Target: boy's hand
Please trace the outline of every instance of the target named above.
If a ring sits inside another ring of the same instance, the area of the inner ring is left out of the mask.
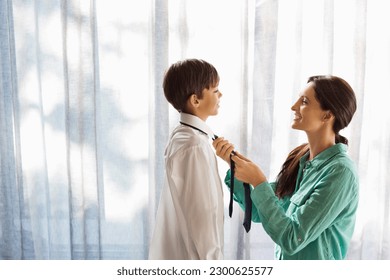
[[[213,147],[215,148],[217,156],[218,156],[228,163],[230,167],[230,156],[234,149],[234,147],[227,139],[226,141],[223,137],[219,137],[213,141]]]

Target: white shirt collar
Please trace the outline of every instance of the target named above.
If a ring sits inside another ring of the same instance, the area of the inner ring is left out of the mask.
[[[214,133],[204,121],[198,117],[197,116],[181,112],[180,115],[180,122],[187,124],[196,128],[199,129],[204,132],[211,138],[213,138],[214,137]]]

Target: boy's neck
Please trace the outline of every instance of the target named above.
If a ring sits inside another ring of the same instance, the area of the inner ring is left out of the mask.
[[[196,113],[196,110],[187,110],[182,112],[188,114],[195,116],[199,118],[203,121],[206,122],[208,117],[209,116],[204,116],[200,115],[197,111]]]

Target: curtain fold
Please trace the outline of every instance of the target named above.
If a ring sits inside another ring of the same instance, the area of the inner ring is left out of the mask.
[[[97,126],[96,121],[96,103],[99,79],[97,75],[98,69],[96,68],[98,64],[96,52],[96,36],[94,26],[94,1],[89,6],[79,2],[63,1],[62,9],[63,41],[65,97],[65,125],[68,191],[69,195],[70,242],[71,254],[71,259],[101,259],[100,252],[100,220],[99,189],[100,185],[98,173],[98,151],[96,130]]]
[[[143,258],[148,259],[148,254],[149,242],[152,236],[155,221],[155,217],[163,184],[164,174],[164,147],[163,143],[167,143],[169,132],[169,113],[167,104],[162,90],[162,85],[164,72],[168,65],[169,35],[169,12],[168,1],[163,1],[153,0],[151,21],[152,25],[151,34],[151,47],[150,51],[152,58],[150,62],[151,82],[152,85],[150,93],[149,112],[150,119],[149,126],[149,206],[144,213],[145,218],[148,222],[145,226],[145,231],[143,241],[146,246]]]
[[[259,164],[271,181],[275,178],[288,152],[306,139],[305,135],[290,128],[292,116],[290,108],[310,75],[333,74],[346,78],[357,94],[358,109],[350,127],[341,132],[350,140],[349,153],[357,164],[360,178],[360,200],[355,231],[347,259],[390,259],[390,176],[387,171],[390,157],[390,112],[383,101],[387,80],[390,75],[390,33],[384,29],[390,24],[385,1],[349,0],[344,1],[324,0],[252,0],[238,1],[210,0],[89,1],[67,0],[0,0],[0,259],[147,259],[150,240],[164,178],[164,151],[170,132],[178,123],[178,114],[165,99],[162,88],[164,72],[170,64],[185,58],[202,58],[213,64],[220,74],[221,106],[218,116],[209,119],[208,123],[215,133],[230,140],[238,150]],[[273,259],[274,244],[259,224],[253,224],[251,232],[247,235],[242,228],[243,213],[236,204],[232,219],[227,214],[229,194],[225,191],[225,259]],[[222,181],[228,167],[225,162],[218,161]]]
[[[0,181],[0,246],[2,250],[1,258],[11,259],[30,258],[34,258],[34,249],[31,245],[32,240],[30,227],[28,221],[29,216],[28,207],[28,200],[25,204],[25,194],[21,172],[21,164],[19,148],[20,142],[17,137],[19,133],[14,124],[18,125],[17,82],[15,67],[15,49],[13,20],[12,1],[0,1],[0,106],[0,123],[1,127],[0,142],[0,170],[1,174]]]

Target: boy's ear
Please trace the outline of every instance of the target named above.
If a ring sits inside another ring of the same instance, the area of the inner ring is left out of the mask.
[[[196,94],[192,94],[189,99],[191,106],[196,108],[199,106],[199,102],[200,103],[198,98]]]

